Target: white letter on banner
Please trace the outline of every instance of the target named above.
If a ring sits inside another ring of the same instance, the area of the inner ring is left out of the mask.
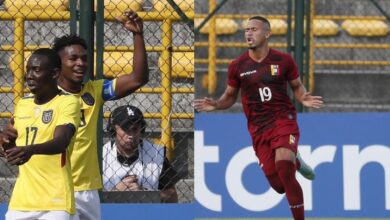
[[[221,195],[216,194],[210,191],[207,186],[205,180],[205,163],[219,163],[219,157],[218,146],[214,145],[213,146],[209,145],[204,145],[204,131],[195,131],[194,134],[195,139],[194,155],[195,161],[194,172],[195,184],[194,188],[196,200],[202,205],[207,208],[214,211],[221,211],[222,209]]]
[[[266,192],[258,195],[248,192],[244,187],[242,181],[242,174],[245,168],[253,163],[258,163],[258,161],[253,150],[253,146],[249,146],[237,152],[230,161],[227,167],[226,172],[226,181],[227,189],[229,193],[237,204],[246,209],[252,211],[263,211],[268,210],[274,207],[282,200],[284,196],[277,193],[271,188]]]
[[[343,156],[344,188],[344,208],[347,210],[361,210],[360,179],[360,172],[364,165],[371,162],[376,162],[380,164],[384,168],[385,182],[385,205],[387,210],[390,210],[390,189],[388,188],[390,184],[390,149],[388,146],[380,145],[371,145],[366,147],[359,153],[359,145],[343,145]]]
[[[332,145],[325,145],[318,147],[311,152],[311,145],[299,145],[298,149],[300,154],[304,161],[314,169],[322,163],[329,162],[329,163],[333,162],[335,156],[336,150],[336,146]],[[301,185],[303,190],[304,198],[304,206],[305,210],[313,210],[313,198],[312,181],[306,179],[301,175],[297,173],[297,179]]]

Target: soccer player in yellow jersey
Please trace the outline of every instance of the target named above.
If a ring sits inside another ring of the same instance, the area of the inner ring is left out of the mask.
[[[99,167],[97,152],[97,130],[102,129],[97,127],[97,121],[100,109],[106,100],[113,100],[124,97],[132,93],[148,82],[149,76],[146,51],[143,35],[143,24],[142,19],[138,17],[136,13],[131,11],[125,13],[119,20],[128,31],[132,32],[134,44],[133,72],[128,74],[123,75],[113,80],[98,80],[94,81],[90,80],[83,84],[84,77],[87,73],[87,57],[86,50],[87,46],[84,40],[76,36],[64,36],[55,40],[53,49],[57,51],[61,58],[62,62],[62,68],[58,83],[59,87],[65,91],[74,94],[80,99],[81,107],[81,119],[80,126],[76,135],[76,141],[71,159],[73,180],[74,180],[75,194],[77,214],[84,220],[95,220],[101,218],[100,209],[100,202],[97,190],[102,188],[102,182]]]
[[[7,220],[21,219],[66,220],[75,219],[75,205],[69,156],[73,144],[74,136],[80,121],[80,107],[79,100],[72,95],[66,94],[57,88],[57,80],[60,73],[61,61],[57,53],[51,49],[45,48],[34,51],[27,63],[27,70],[25,76],[26,83],[32,94],[23,98],[17,103],[14,113],[14,127],[18,134],[17,139],[10,142],[16,145],[7,149],[5,153],[8,162],[12,165],[19,165],[19,172],[6,216]]]
[[[98,189],[102,189],[102,183],[97,154],[97,128],[97,121],[100,110],[105,101],[118,99],[126,96],[132,93],[148,82],[149,74],[146,51],[143,34],[143,20],[134,12],[130,11],[124,13],[118,20],[126,30],[132,32],[134,43],[133,72],[128,74],[122,75],[115,79],[111,80],[90,80],[83,84],[84,77],[87,73],[87,43],[81,38],[74,35],[66,35],[55,40],[53,48],[60,55],[62,64],[61,71],[58,81],[59,88],[78,97],[80,101],[80,105],[81,118],[80,125],[77,131],[74,147],[71,157],[71,166],[74,185],[77,214],[81,220],[96,220],[101,219],[100,204]],[[16,134],[12,134],[12,126],[10,122],[3,133],[8,137],[16,136]]]

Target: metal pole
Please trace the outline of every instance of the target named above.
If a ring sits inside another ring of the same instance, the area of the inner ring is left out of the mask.
[[[314,53],[315,41],[313,27],[315,12],[315,7],[314,9],[315,4],[314,0],[310,0],[309,12],[311,20],[310,39],[311,39],[309,43],[308,65],[309,66],[308,71],[308,75],[309,79],[308,86],[309,91],[314,91],[314,85],[315,87],[314,80]]]
[[[292,0],[288,0],[287,11],[287,52],[290,53],[292,52],[292,33]]]
[[[172,101],[171,78],[172,68],[171,70],[172,48],[172,20],[167,19],[162,22],[162,45],[165,49],[162,51],[161,55],[163,62],[161,69],[162,78],[161,83],[163,90],[161,96],[162,107],[161,108],[161,144],[167,147],[167,157],[171,162],[174,157],[174,153],[173,150],[174,146],[172,144],[171,116],[172,112]]]
[[[16,16],[14,24],[14,31],[15,29],[14,36],[15,34],[14,40],[15,56],[14,61],[17,65],[16,64],[17,68],[14,72],[14,103],[16,104],[21,97],[23,97],[24,74],[24,64],[25,66],[24,59],[24,20],[22,16]]]
[[[77,4],[77,0],[70,0],[69,5],[70,3],[70,18],[69,22],[70,26],[70,34],[76,34],[77,32],[77,23],[78,17]]]
[[[311,43],[312,33],[311,29],[312,25],[311,12],[311,0],[308,0],[305,5],[306,26],[304,40],[305,38],[304,57],[305,60],[304,65],[304,75],[303,82],[306,88],[310,91],[310,79],[311,77],[309,73],[310,73],[310,64],[311,54],[310,52],[312,48],[311,47]],[[302,106],[302,111],[306,113],[306,108]]]
[[[94,1],[92,0],[81,0],[80,3],[80,22],[79,29],[80,37],[81,37],[86,40],[87,45],[88,47],[87,51],[88,61],[88,70],[90,74],[86,76],[87,77],[83,80],[93,79],[94,77],[94,61],[93,63],[94,55],[94,5]]]
[[[217,38],[216,31],[216,19],[214,15],[210,20],[209,27],[209,34],[208,38],[209,46],[208,54],[209,52],[208,59],[209,62],[208,67],[208,94],[214,94],[217,86],[216,80],[217,82],[216,67],[216,36]],[[216,6],[216,0],[210,0],[209,3],[209,8],[210,12],[214,11],[214,10]]]
[[[104,41],[104,1],[102,0],[97,0],[96,23],[96,79],[100,79],[103,78],[103,63]],[[97,143],[98,159],[100,167],[100,171],[102,175],[103,152],[102,154],[103,144],[103,133],[102,129],[98,129],[97,130]],[[98,128],[102,128],[103,126],[103,110],[101,107],[99,114],[97,125]]]
[[[304,71],[303,61],[304,55],[303,57],[304,49],[304,0],[295,0],[295,21],[294,42],[294,55],[296,63],[300,72]],[[296,101],[295,104],[296,107],[299,112],[302,112],[303,109],[301,104],[300,103]],[[301,78],[302,80],[302,76],[301,74]]]
[[[96,78],[99,79],[103,78],[103,63],[104,43],[104,0],[97,0],[96,24]]]

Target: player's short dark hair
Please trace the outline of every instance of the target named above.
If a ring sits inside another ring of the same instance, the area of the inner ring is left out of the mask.
[[[264,23],[265,23],[269,30],[271,30],[271,26],[269,20],[264,17],[260,16],[254,16],[252,17],[251,17],[247,20],[258,20],[263,22]]]
[[[86,41],[82,38],[75,34],[71,34],[69,35],[65,35],[61,37],[57,38],[55,38],[54,43],[52,47],[52,49],[58,53],[59,52],[65,48],[65,47],[73,45],[79,45],[83,47],[85,49],[87,49],[87,45]]]
[[[56,68],[61,69],[61,60],[57,52],[52,49],[48,48],[40,48],[36,50],[31,54],[34,55],[39,55],[47,57],[49,62],[48,65],[50,65],[50,68]]]

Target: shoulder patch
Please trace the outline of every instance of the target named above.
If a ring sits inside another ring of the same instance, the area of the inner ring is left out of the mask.
[[[93,97],[90,93],[86,92],[88,93],[84,93],[81,97],[84,102],[85,103],[90,106],[94,105],[95,101]]]
[[[44,124],[48,124],[52,119],[53,114],[53,110],[46,110],[48,111],[44,111],[42,114],[42,121]]]

